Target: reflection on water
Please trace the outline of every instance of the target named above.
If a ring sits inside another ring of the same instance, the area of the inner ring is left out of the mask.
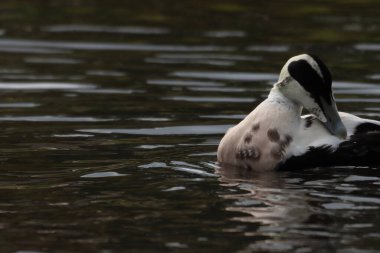
[[[224,132],[239,121],[266,96],[286,59],[302,52],[312,52],[320,56],[331,66],[339,109],[380,120],[379,47],[377,36],[380,25],[375,2],[341,1],[327,2],[315,1],[306,6],[300,4],[264,1],[200,1],[186,0],[169,3],[157,0],[141,1],[52,1],[0,1],[0,69],[0,195],[0,252],[241,252],[376,252],[380,250],[379,218],[380,196],[379,168],[317,168],[306,171],[258,174],[242,170],[221,168],[215,163],[217,146]]]
[[[285,173],[271,172],[266,174],[227,167],[223,167],[218,170],[220,175],[219,179],[224,187],[237,187],[240,191],[220,195],[224,199],[233,200],[232,204],[225,209],[229,211],[244,214],[234,219],[246,223],[256,224],[258,228],[253,231],[244,231],[246,236],[265,239],[250,244],[242,252],[275,251],[309,252],[318,246],[318,252],[330,252],[336,248],[347,249],[345,245],[359,244],[374,234],[367,231],[373,229],[373,224],[369,224],[362,216],[370,214],[374,215],[380,207],[380,197],[368,197],[362,193],[360,185],[366,182],[368,187],[376,188],[380,181],[380,177],[344,174],[348,172],[336,167],[335,172],[343,173],[332,175],[327,173],[329,169],[317,169],[303,173]],[[339,224],[339,220],[351,220],[350,224]],[[326,173],[321,178],[319,173]],[[363,210],[367,210],[367,214],[363,214]]]

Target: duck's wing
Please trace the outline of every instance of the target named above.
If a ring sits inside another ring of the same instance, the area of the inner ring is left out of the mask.
[[[287,159],[277,166],[277,169],[299,169],[315,167],[338,166],[371,166],[380,164],[380,121],[359,118],[351,114],[345,113],[340,113],[343,122],[347,129],[348,139],[343,141],[337,139],[333,136],[325,133],[319,128],[324,126],[311,115],[304,116],[303,119],[305,127],[300,130],[303,142],[301,148],[305,152],[300,152],[289,155]],[[303,144],[309,139],[315,139],[314,143],[310,145]]]

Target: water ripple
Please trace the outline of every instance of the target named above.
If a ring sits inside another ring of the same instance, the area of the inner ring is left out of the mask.
[[[169,59],[151,58],[147,58],[144,60],[148,63],[168,64],[198,64],[205,65],[224,66],[233,66],[235,63],[233,61],[219,60],[198,60],[178,59]]]
[[[1,79],[12,80],[33,81],[49,81],[61,79],[62,77],[57,76],[53,75],[47,75],[23,74],[2,74],[1,77]]]
[[[366,95],[370,94],[373,95],[378,95],[380,94],[380,90],[379,88],[375,89],[366,89],[362,88],[364,89],[355,89],[337,90],[334,92],[337,94],[348,94],[357,95],[361,94]]]
[[[358,182],[375,181],[379,181],[380,179],[379,177],[367,176],[351,175],[344,179],[345,182],[355,182],[360,181]]]
[[[146,121],[161,122],[171,121],[172,120],[171,118],[159,117],[136,117],[138,118],[133,118],[133,120],[142,121]]]
[[[28,57],[24,59],[24,62],[28,63],[39,64],[79,64],[83,62],[80,60],[68,58],[51,58],[33,57]]]
[[[93,137],[93,135],[87,134],[56,134],[52,135],[53,137],[62,138],[84,138]]]
[[[232,87],[187,87],[188,89],[192,91],[207,92],[218,92],[235,93],[239,93],[247,91],[249,89],[244,88]]]
[[[358,50],[367,51],[380,51],[380,44],[374,43],[359,43],[355,45],[354,44],[354,48]]]
[[[379,89],[380,87],[380,85],[372,83],[355,82],[345,81],[334,81],[333,84],[333,88],[336,89],[345,89],[349,88],[360,89],[366,88],[367,89]]]
[[[350,195],[344,195],[321,193],[315,192],[311,192],[310,195],[325,198],[334,198],[339,199],[343,201],[357,203],[366,203],[379,205],[380,203],[380,198],[373,197],[369,197]]]
[[[191,78],[211,79],[220,80],[243,81],[274,81],[278,79],[278,74],[266,73],[241,72],[220,72],[192,71],[179,71],[171,74],[173,76]]]
[[[0,108],[32,108],[40,106],[40,104],[36,103],[0,103]]]
[[[145,164],[138,166],[140,168],[144,169],[159,168],[167,168],[167,167],[166,163],[158,162],[151,162],[153,163]]]
[[[0,121],[15,121],[36,122],[104,122],[115,121],[118,119],[106,119],[90,117],[79,117],[59,116],[55,116],[46,115],[42,116],[8,116],[0,117]]]
[[[93,32],[100,33],[111,33],[132,34],[144,34],[148,35],[161,34],[165,34],[169,33],[169,30],[165,28],[148,27],[126,26],[113,26],[93,25],[89,25],[71,24],[69,25],[54,25],[41,27],[41,30],[45,32],[59,33],[70,32],[77,32],[84,33],[89,32],[89,33]]]
[[[19,53],[36,54],[66,54],[72,52],[69,50],[59,49],[55,49],[45,48],[37,46],[29,46],[28,48],[27,44],[26,44],[22,46],[17,46],[19,45],[12,46],[12,43],[4,43],[0,45],[0,52],[5,53],[14,53],[21,54]]]
[[[0,90],[85,90],[92,89],[96,88],[96,86],[92,84],[67,83],[49,82],[0,82]]]
[[[103,76],[118,77],[122,77],[126,75],[126,73],[118,71],[110,70],[90,70],[86,72],[87,75],[98,76]]]
[[[359,103],[380,103],[380,98],[337,98],[336,100],[337,102],[350,103],[354,102]]]
[[[182,60],[208,60],[212,59],[234,61],[258,61],[262,60],[262,57],[256,56],[237,55],[235,54],[204,54],[206,53],[200,54],[191,53],[183,54],[178,54],[170,53],[172,54],[166,53],[168,54],[159,54],[154,57],[161,59]]]
[[[193,102],[200,102],[225,103],[245,103],[254,102],[255,100],[254,98],[234,97],[202,97],[182,96],[173,96],[171,97],[164,97],[161,99],[166,100],[180,101]]]
[[[244,37],[246,36],[246,32],[242,31],[231,31],[226,30],[222,31],[211,31],[207,32],[204,34],[206,37],[219,38],[227,38],[231,37],[235,38]]]
[[[368,78],[374,80],[380,80],[380,74],[374,74],[366,76]]]
[[[202,81],[186,80],[182,80],[162,79],[154,79],[152,80],[148,80],[147,83],[151,85],[170,86],[197,86],[216,87],[220,87],[225,85],[224,83],[207,81]]]
[[[149,62],[173,63],[193,63],[200,64],[221,65],[230,66],[234,64],[238,61],[252,61],[256,62],[262,60],[262,57],[256,56],[251,56],[231,54],[215,54],[205,53],[201,54],[197,53],[184,53],[180,54],[170,53],[162,53],[157,55],[153,58],[149,58]]]
[[[138,93],[142,93],[146,92],[144,90],[126,89],[117,89],[107,88],[109,89],[103,88],[99,88],[95,89],[84,89],[76,90],[77,93],[94,94],[106,94],[121,95]]]
[[[229,115],[200,115],[199,117],[203,118],[214,119],[238,119],[240,120],[245,118],[247,116],[244,114],[233,114]]]
[[[137,146],[137,148],[143,149],[147,149],[150,150],[155,149],[168,148],[175,147],[175,145],[141,145]]]
[[[152,136],[159,135],[203,135],[218,134],[222,134],[233,125],[192,125],[188,126],[181,126],[163,127],[153,128],[131,129],[80,129],[76,131],[88,133],[103,134],[119,134],[142,135],[154,135]]]
[[[205,171],[198,169],[189,168],[181,167],[174,167],[171,169],[178,171],[187,173],[201,176],[206,177],[217,177],[217,175],[209,173]]]
[[[226,51],[233,51],[236,49],[234,47],[211,45],[165,45],[143,44],[115,43],[86,42],[58,41],[29,40],[16,39],[0,39],[0,51],[3,49],[7,49],[11,47],[18,50],[15,51],[29,50],[30,48],[34,48],[38,50],[42,50],[61,49],[94,51],[153,51],[192,52],[203,52]]]
[[[169,188],[162,190],[162,191],[166,192],[170,192],[177,191],[186,190],[186,187],[182,186],[177,186]]]
[[[285,52],[289,51],[290,47],[286,45],[252,45],[247,48],[248,51],[268,52],[276,52],[274,53],[281,52]]]
[[[121,174],[117,172],[98,172],[94,173],[86,174],[79,177],[84,178],[98,178],[113,177],[117,177],[126,176],[126,174]]]

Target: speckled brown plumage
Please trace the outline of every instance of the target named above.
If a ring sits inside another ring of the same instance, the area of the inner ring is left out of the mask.
[[[279,142],[282,149],[285,149],[293,140],[293,139],[290,135],[286,134],[283,138],[281,138],[280,142]]]
[[[250,148],[237,151],[236,156],[236,158],[244,160],[248,159],[252,159],[255,160],[259,159],[260,155],[260,151],[256,148],[254,147],[252,147]]]
[[[254,124],[252,127],[252,131],[256,132],[257,131],[259,130],[260,126],[260,124],[258,123]]]
[[[308,128],[312,126],[313,122],[315,119],[315,117],[311,115],[311,116],[306,117],[305,120],[305,128]]]
[[[270,141],[273,142],[278,142],[280,138],[280,136],[277,130],[278,129],[269,129],[267,133],[267,135]]]
[[[244,137],[244,141],[247,145],[248,144],[251,142],[252,138],[252,134],[249,133],[245,135],[247,136]]]

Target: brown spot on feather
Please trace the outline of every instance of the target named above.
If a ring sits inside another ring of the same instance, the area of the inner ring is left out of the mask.
[[[246,144],[247,144],[251,142],[252,138],[252,134],[249,134],[249,133],[245,136],[244,141]]]
[[[285,149],[293,140],[291,136],[287,134],[286,134],[282,140],[281,138],[281,141],[279,143],[282,149]]]
[[[254,132],[259,130],[260,126],[260,124],[258,123],[254,124],[252,127],[252,131],[254,131]]]
[[[286,134],[285,137],[285,139],[288,145],[289,144],[293,141],[293,139],[290,135]]]
[[[260,153],[259,149],[255,148],[256,147],[251,147],[251,148],[240,150],[236,152],[236,158],[239,159],[245,160],[248,159],[255,160],[259,159],[260,155]]]
[[[312,126],[313,122],[315,119],[315,117],[311,115],[305,118],[305,128],[308,128]]]
[[[278,129],[269,129],[267,133],[267,135],[270,141],[273,142],[278,142],[280,138],[280,136],[277,130]]]

